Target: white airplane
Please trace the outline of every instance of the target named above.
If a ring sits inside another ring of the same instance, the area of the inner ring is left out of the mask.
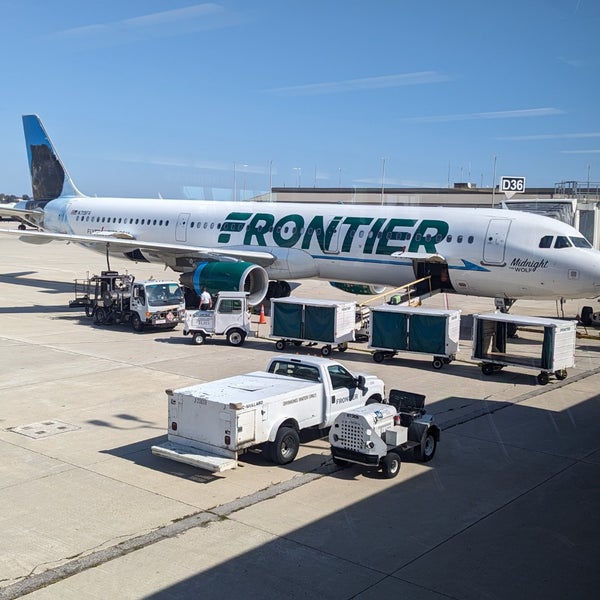
[[[377,293],[387,286],[398,287],[430,274],[433,290],[504,299],[508,307],[517,298],[539,299],[594,298],[600,294],[600,255],[574,227],[550,218],[512,210],[436,207],[205,201],[95,197],[85,196],[77,189],[60,160],[38,116],[26,115],[23,120],[34,199],[11,210],[39,230],[1,231],[19,235],[24,242],[44,243],[56,240],[75,242],[110,256],[126,257],[134,262],[160,262],[180,273],[183,285],[194,290],[248,290],[251,304],[258,304],[266,297],[289,295],[289,280],[317,277],[351,293]]]

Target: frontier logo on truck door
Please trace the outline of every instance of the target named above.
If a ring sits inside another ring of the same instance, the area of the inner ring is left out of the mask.
[[[341,253],[357,252],[360,240],[362,254],[390,255],[407,247],[409,252],[417,252],[436,253],[436,244],[444,240],[449,230],[449,225],[445,221],[429,219],[418,220],[413,219],[333,216],[326,219],[323,215],[316,215],[307,222],[301,214],[288,214],[276,220],[274,214],[262,213],[231,212],[221,227],[218,244],[238,244],[250,246],[256,245],[264,247],[275,246],[308,250],[319,250],[325,253],[337,250],[337,244]]]

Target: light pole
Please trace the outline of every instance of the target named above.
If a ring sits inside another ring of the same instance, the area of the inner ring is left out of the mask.
[[[384,190],[385,172],[385,168],[386,158],[382,156],[382,173],[381,194],[381,205],[385,204],[384,203]]]
[[[270,202],[274,201],[273,200],[272,193],[272,166],[273,162],[271,159],[269,162],[269,194]]]
[[[293,171],[294,169],[297,173],[296,172],[297,178],[297,188],[300,188],[301,184],[301,167],[293,167]]]
[[[237,191],[236,186],[237,188],[236,175],[236,164],[234,161],[233,168],[233,201],[235,202],[237,199]]]
[[[243,174],[243,195],[242,200],[245,201],[246,199],[246,170],[248,166],[247,164],[243,164],[242,167],[244,169]]]

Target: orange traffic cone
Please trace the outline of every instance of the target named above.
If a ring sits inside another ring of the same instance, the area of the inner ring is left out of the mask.
[[[261,306],[259,320],[259,324],[266,324],[267,321],[266,321],[264,309],[264,305],[262,303]]]

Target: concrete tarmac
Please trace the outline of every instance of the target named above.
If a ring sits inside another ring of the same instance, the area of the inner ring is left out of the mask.
[[[462,339],[458,360],[435,372],[428,356],[403,354],[377,365],[362,344],[353,344],[347,352],[332,354],[350,369],[379,375],[388,386],[427,394],[426,404],[443,429],[436,457],[424,465],[406,456],[397,479],[385,480],[380,473],[333,466],[326,439],[304,436],[298,459],[286,467],[274,466],[258,452],[244,454],[237,469],[216,475],[151,455],[150,446],[166,439],[167,402],[164,390],[263,368],[276,351],[266,325],[253,324],[261,337],[233,349],[220,337],[196,347],[178,330],[137,334],[125,326],[95,327],[80,309],[69,309],[74,280],[105,269],[104,257],[75,246],[58,243],[36,246],[0,235],[0,507],[0,598],[46,599],[121,598],[125,599],[242,598],[380,598],[443,599],[596,598],[600,584],[597,561],[600,526],[600,457],[597,425],[600,414],[600,338],[596,329],[577,340],[576,365],[565,380],[539,386],[534,371],[512,366],[487,378],[470,358],[471,341]],[[449,295],[427,299],[426,306],[460,308],[466,323],[468,314],[493,310],[493,300]],[[111,268],[144,277],[177,277],[159,266],[111,260]],[[319,281],[306,281],[295,292],[296,296],[356,299]],[[518,301],[511,313],[557,317],[556,303]],[[584,305],[598,306],[590,300],[567,302],[565,314],[573,318]]]

